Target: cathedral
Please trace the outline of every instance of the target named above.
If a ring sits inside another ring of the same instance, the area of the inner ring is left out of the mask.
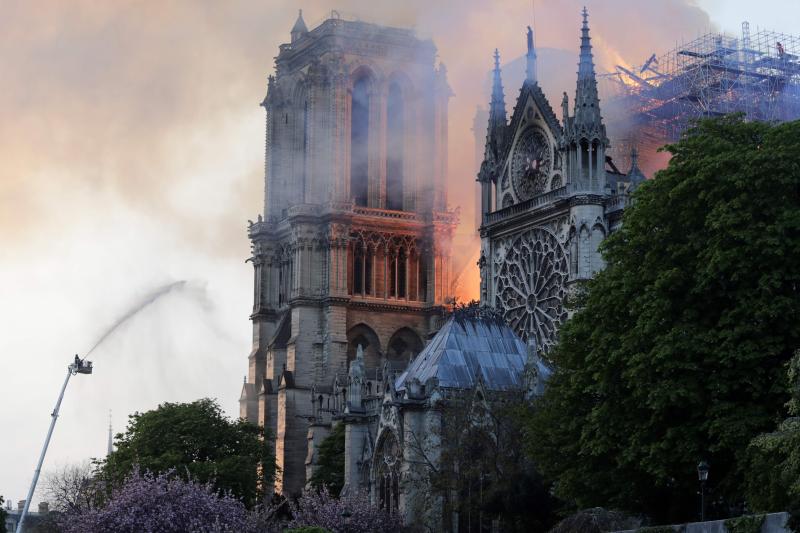
[[[559,121],[537,83],[536,56],[531,28],[527,35],[526,76],[509,122],[506,114],[498,53],[496,54],[484,160],[477,178],[481,188],[481,306],[469,313],[457,309],[418,355],[400,373],[387,366],[378,379],[363,371],[361,353],[351,365],[337,422],[346,424],[345,490],[367,490],[374,504],[400,513],[405,523],[423,522],[431,530],[455,531],[475,527],[474,518],[456,513],[458,494],[439,494],[431,487],[431,474],[443,450],[459,443],[446,441],[445,405],[474,405],[477,397],[485,414],[517,397],[529,401],[541,393],[552,370],[545,355],[557,341],[558,326],[566,319],[565,299],[576,282],[589,279],[604,266],[598,247],[607,234],[618,228],[632,191],[644,180],[632,153],[633,168],[624,175],[606,154],[609,144],[602,118],[589,32],[588,15],[584,9],[575,97],[571,114],[565,92]],[[481,425],[483,415],[477,415],[469,424]]]
[[[240,416],[269,429],[275,439],[275,454],[279,471],[274,490],[288,495],[300,493],[314,467],[316,445],[327,435],[340,402],[339,386],[346,381],[348,366],[361,346],[365,371],[375,378],[386,368],[402,368],[439,326],[444,308],[451,302],[450,243],[457,220],[456,212],[448,210],[446,196],[448,101],[451,95],[444,66],[435,64],[436,49],[431,41],[418,39],[413,31],[341,19],[335,15],[309,31],[301,13],[290,33],[290,42],[281,45],[263,104],[266,114],[265,213],[249,226],[254,277],[253,333],[248,374],[240,396]]]
[[[564,299],[575,284],[590,278],[604,266],[599,247],[603,239],[621,224],[622,213],[629,200],[629,195],[644,178],[636,163],[636,153],[632,154],[632,169],[626,174],[621,173],[606,154],[610,145],[602,119],[590,37],[587,12],[584,7],[575,95],[571,115],[568,94],[563,94],[560,122],[537,82],[536,55],[531,28],[527,36],[526,75],[511,117],[507,118],[498,54],[495,50],[495,64],[484,157],[478,177],[481,188],[481,253],[479,263],[481,280],[480,295],[482,304],[496,308],[522,339],[533,338],[539,351],[544,355],[557,341],[558,327],[568,317]]]
[[[627,174],[620,172],[606,154],[609,144],[600,109],[587,15],[584,9],[573,111],[564,92],[559,120],[537,83],[536,52],[530,27],[527,34],[526,77],[509,121],[506,112],[498,52],[495,61],[484,158],[478,174],[481,210],[480,305],[451,313],[450,244],[458,219],[447,207],[447,106],[451,94],[443,64],[436,66],[434,43],[417,38],[412,31],[332,18],[308,31],[301,14],[291,31],[291,42],[281,46],[266,94],[266,153],[264,214],[249,226],[254,271],[253,342],[248,373],[240,397],[241,417],[268,428],[275,437],[276,492],[298,495],[315,470],[317,447],[336,424],[345,424],[345,491],[366,491],[374,504],[401,514],[407,524],[419,519],[435,529],[457,530],[464,518],[445,514],[442,497],[432,493],[422,464],[434,465],[443,448],[455,444],[442,439],[441,405],[472,397],[489,410],[515,396],[529,400],[541,393],[550,370],[546,357],[567,314],[565,299],[574,285],[604,268],[599,243],[619,226],[631,193],[644,178],[635,161]]]

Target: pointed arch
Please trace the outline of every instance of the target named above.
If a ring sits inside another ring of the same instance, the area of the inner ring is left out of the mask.
[[[374,369],[379,367],[382,356],[381,349],[381,344],[378,336],[372,328],[364,323],[360,323],[348,329],[347,336],[348,345],[347,352],[348,367],[350,361],[355,359],[358,346],[362,346],[364,355],[364,364],[366,369]]]
[[[404,206],[405,186],[405,165],[406,139],[406,104],[402,89],[395,80],[389,83],[387,98],[386,128],[386,208],[394,210],[403,210]]]
[[[409,327],[404,327],[397,330],[391,337],[386,348],[386,358],[390,361],[408,362],[411,357],[415,357],[421,352],[424,347],[421,337]]]
[[[292,93],[291,104],[292,146],[292,174],[296,188],[295,202],[306,203],[307,186],[310,151],[309,141],[310,109],[306,79],[302,77],[296,84]]]
[[[362,65],[351,74],[350,103],[350,196],[357,205],[364,206],[368,204],[369,183],[370,123],[370,117],[375,83],[375,75],[369,67]]]
[[[402,460],[402,451],[399,440],[393,430],[386,428],[379,435],[375,449],[372,472],[374,477],[375,501],[381,509],[391,513],[398,513],[400,467]]]

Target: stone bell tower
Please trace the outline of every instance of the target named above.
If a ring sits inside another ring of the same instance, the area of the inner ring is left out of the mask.
[[[300,14],[291,32],[291,42],[281,45],[262,105],[266,111],[265,213],[248,227],[254,270],[253,342],[247,378],[240,399],[241,416],[270,430],[275,438],[275,452],[280,472],[274,489],[292,495],[301,491],[315,465],[315,447],[329,433],[333,408],[346,399],[346,391],[337,384],[346,382],[347,368],[361,345],[365,374],[375,375],[394,362],[405,362],[421,350],[428,335],[438,327],[442,309],[451,302],[450,242],[458,216],[448,209],[445,185],[447,166],[447,106],[451,94],[443,64],[436,67],[434,43],[419,39],[412,31],[331,17],[310,31]]]

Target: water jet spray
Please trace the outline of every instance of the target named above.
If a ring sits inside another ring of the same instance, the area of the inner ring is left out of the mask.
[[[52,435],[67,385],[71,376],[79,374],[91,374],[93,369],[92,362],[85,359],[123,324],[164,295],[176,289],[183,288],[186,284],[186,280],[181,280],[160,287],[150,292],[137,302],[115,321],[98,339],[82,359],[76,354],[73,362],[68,365],[68,372],[60,391],[55,407],[51,415],[51,423],[35,470],[33,479],[15,533],[22,533],[23,525],[36,487],[43,463]]]

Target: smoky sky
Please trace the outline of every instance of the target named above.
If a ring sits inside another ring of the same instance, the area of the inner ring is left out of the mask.
[[[4,1],[0,27],[0,117],[0,350],[5,366],[0,394],[3,428],[13,428],[0,446],[0,493],[13,500],[23,499],[63,374],[72,355],[87,350],[127,307],[158,286],[186,279],[204,292],[169,294],[139,314],[95,352],[95,375],[77,376],[68,391],[46,466],[104,454],[109,408],[113,409],[116,429],[121,430],[127,415],[165,401],[190,401],[202,396],[217,397],[227,412],[238,414],[238,397],[250,347],[249,313],[252,308],[252,267],[243,262],[249,254],[245,222],[256,217],[263,203],[264,115],[260,107],[279,44],[287,41],[299,7],[312,28],[333,10],[371,22],[416,28],[420,36],[434,39],[454,93],[449,109],[449,204],[461,207],[462,237],[456,249],[458,265],[469,269],[462,284],[465,294],[477,295],[476,243],[472,229],[475,181],[473,120],[476,107],[488,103],[485,80],[496,47],[506,64],[525,53],[525,25],[534,25],[537,44],[573,58],[539,69],[539,81],[557,108],[562,90],[573,94],[582,3],[577,0],[537,0],[533,22],[530,2],[409,0],[405,2],[346,1],[114,1]],[[587,0],[599,72],[617,64],[634,64],[710,27],[707,14],[688,0]],[[522,75],[506,72],[506,102],[510,114]]]

